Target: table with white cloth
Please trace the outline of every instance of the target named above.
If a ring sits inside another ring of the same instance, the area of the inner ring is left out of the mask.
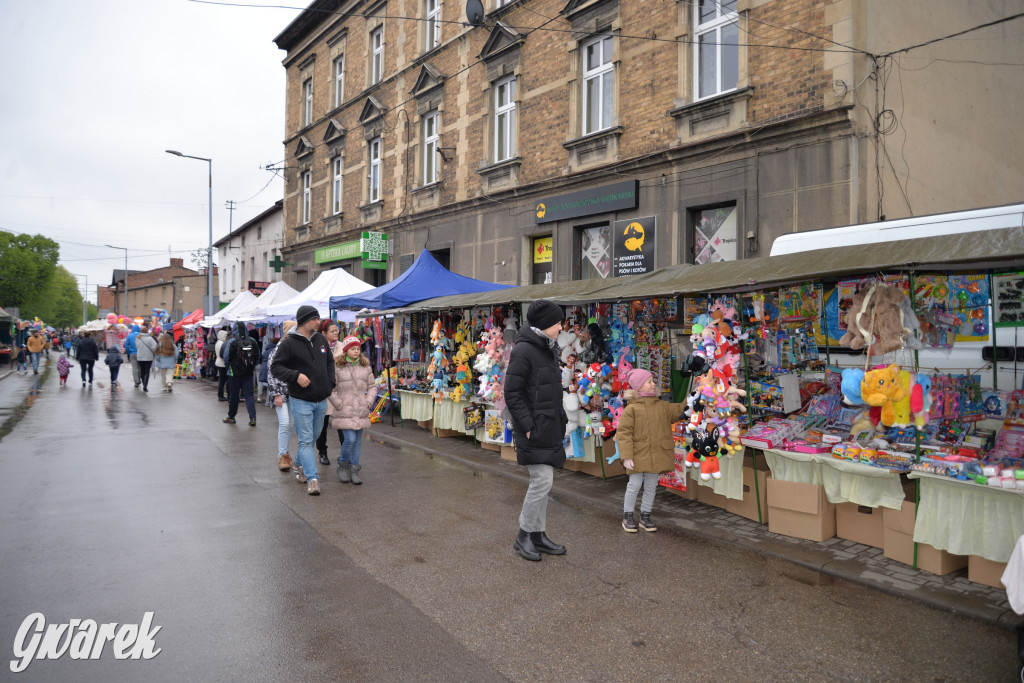
[[[899,510],[905,497],[898,472],[849,460],[835,458],[829,453],[816,454],[772,449],[763,449],[770,471],[776,480],[808,484],[823,485],[828,501],[834,504],[851,503],[867,507],[883,507]]]
[[[743,500],[743,464],[744,458],[737,454],[731,457],[725,456],[719,456],[719,466],[722,478],[705,480],[700,479],[700,468],[688,467],[689,474],[688,478],[701,486],[711,488],[715,493],[734,500]]]
[[[433,419],[434,415],[434,400],[433,395],[403,390],[398,390],[400,400],[401,410],[400,414],[402,419],[407,420],[428,421]]]
[[[439,402],[434,402],[433,425],[436,430],[443,429],[457,431],[472,436],[476,436],[478,430],[473,429],[466,431],[465,426],[465,420],[464,409],[474,404],[468,401],[456,402],[448,398],[444,398]]]
[[[1002,489],[954,479],[946,476],[914,471],[908,476],[920,482],[920,495],[914,532],[914,540],[957,555],[976,555],[994,562],[1008,562],[1019,537],[1024,534],[1024,492],[1018,489]]]

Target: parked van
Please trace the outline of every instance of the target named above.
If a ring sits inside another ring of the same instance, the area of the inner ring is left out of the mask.
[[[781,236],[774,241],[769,255],[776,256],[820,249],[886,242],[943,235],[992,230],[1024,226],[1024,203],[1003,206],[916,217],[911,218],[795,233]],[[982,358],[983,348],[995,345],[1011,348],[1020,347],[1013,357],[1024,357],[1024,330],[1018,334],[1018,328],[993,328],[990,323],[989,339],[973,342],[957,342],[951,352],[929,349],[919,352],[918,360],[921,371],[926,372],[934,369],[955,374],[962,374],[986,367],[990,363]],[[998,374],[998,388],[1002,390],[1024,389],[1024,362],[1008,361],[997,362]],[[834,363],[845,366],[863,364],[863,356],[833,356]],[[996,379],[990,368],[981,374],[983,388],[992,388]]]

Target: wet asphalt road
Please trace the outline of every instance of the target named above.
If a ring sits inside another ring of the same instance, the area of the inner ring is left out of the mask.
[[[0,680],[602,680],[1015,680],[1015,634],[744,551],[673,532],[626,534],[606,512],[551,502],[548,534],[569,547],[569,554],[529,564],[510,548],[525,487],[521,482],[487,474],[417,451],[364,441],[364,486],[342,485],[322,466],[323,496],[309,497],[295,479],[276,470],[276,420],[272,410],[257,406],[258,426],[221,424],[225,408],[205,381],[178,382],[172,395],[125,388],[111,392],[102,369],[92,390],[75,381],[63,390],[52,373],[26,417],[0,443],[0,509],[4,522],[0,540],[0,646],[11,660],[15,633],[27,615],[41,611],[52,624],[75,618],[134,623],[153,610],[159,656],[147,661],[117,661],[108,649],[100,661],[37,661],[17,676],[2,662]],[[0,382],[0,394],[27,391],[32,381],[12,376]]]

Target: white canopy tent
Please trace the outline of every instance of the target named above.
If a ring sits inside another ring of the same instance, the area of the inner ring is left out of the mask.
[[[321,317],[325,319],[330,315],[329,302],[332,296],[344,296],[371,290],[373,286],[353,276],[343,269],[335,268],[321,274],[305,289],[294,297],[286,301],[272,305],[267,308],[267,320],[278,321],[294,318],[298,308],[303,305],[308,305],[316,307]]]
[[[243,310],[258,298],[248,290],[244,290],[229,304],[215,315],[204,318],[198,325],[207,328],[214,327],[224,322],[229,322],[234,319],[230,317],[234,311]]]
[[[262,322],[267,316],[267,310],[269,306],[289,300],[297,296],[299,292],[284,282],[280,281],[271,283],[262,294],[244,308],[234,310],[225,319],[230,321],[251,322]]]

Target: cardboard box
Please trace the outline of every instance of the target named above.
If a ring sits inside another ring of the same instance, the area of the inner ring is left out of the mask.
[[[433,431],[433,420],[420,421],[417,421],[417,424],[420,428]]]
[[[904,500],[900,511],[882,508],[883,532],[883,555],[888,558],[912,566],[914,562],[914,543],[913,538],[916,503]],[[938,575],[944,575],[968,565],[967,556],[954,555],[927,544],[917,544],[917,568]]]
[[[480,446],[481,448],[500,453],[501,449],[501,445],[484,441],[480,441]]]
[[[516,462],[517,460],[517,454],[514,446],[500,446],[500,455],[501,459]]]
[[[695,481],[690,480],[687,485],[694,487],[697,491],[697,501],[707,505],[725,510],[730,501],[725,496],[717,493],[709,486],[702,485]]]
[[[599,452],[595,462],[583,462],[578,460],[566,459],[564,468],[571,471],[579,472],[593,476],[602,477],[606,479],[625,475],[626,471],[619,458],[610,465],[606,464],[602,467],[601,456]]]
[[[659,494],[664,491],[668,492],[679,497],[689,500],[697,500],[698,494],[698,485],[687,476],[686,483],[686,489],[682,490],[674,489],[669,487],[661,486],[658,487]]]
[[[468,436],[465,432],[456,430],[446,429],[435,429],[435,435],[441,438],[463,436]]]
[[[836,530],[835,505],[827,501],[823,485],[803,484],[768,478],[767,483],[770,532],[813,541],[823,541],[833,537]]]
[[[1007,563],[1003,562],[995,562],[979,556],[971,555],[968,561],[968,579],[973,582],[1000,589],[1005,589],[1000,579],[1006,568]]]
[[[726,510],[732,513],[750,520],[764,524],[768,523],[769,515],[767,488],[767,481],[771,476],[767,468],[759,462],[756,474],[756,487],[755,483],[755,470],[751,467],[743,467],[743,500],[726,499]],[[757,517],[760,503],[760,519]]]
[[[840,538],[849,540],[869,546],[884,549],[883,516],[882,508],[874,508],[858,505],[854,503],[842,503],[836,505],[836,535]]]

